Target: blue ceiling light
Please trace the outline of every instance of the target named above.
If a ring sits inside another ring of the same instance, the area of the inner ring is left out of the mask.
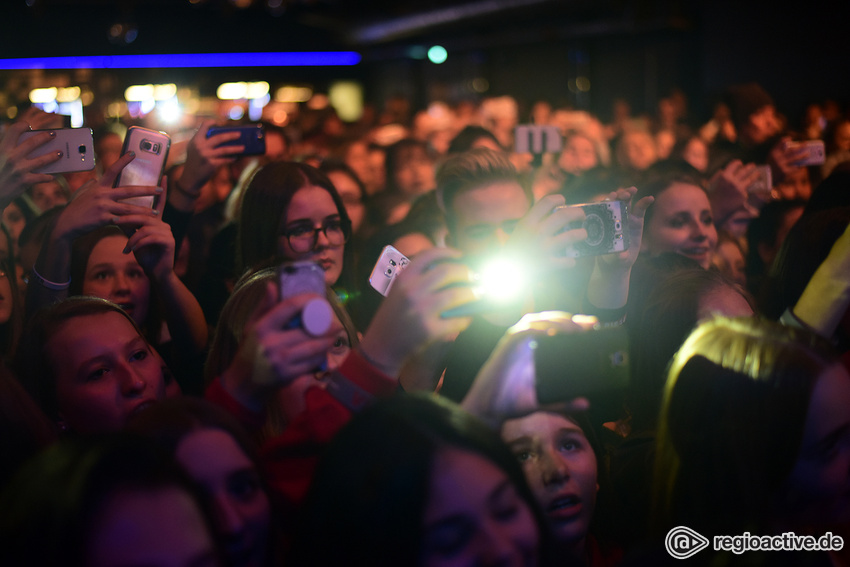
[[[362,60],[359,53],[347,51],[338,52],[284,52],[238,53],[168,54],[99,56],[49,57],[34,58],[0,59],[0,70],[52,69],[123,69],[146,68],[204,68],[227,67],[344,66],[357,65]]]

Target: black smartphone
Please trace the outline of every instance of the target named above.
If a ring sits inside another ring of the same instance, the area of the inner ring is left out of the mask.
[[[566,333],[542,337],[535,340],[536,345],[534,354],[536,377],[536,390],[539,402],[543,404],[568,401],[578,397],[593,399],[614,392],[623,391],[628,386],[630,373],[628,349],[629,345],[627,330],[623,325],[576,333]]]
[[[250,124],[252,125],[240,126],[210,127],[205,137],[209,138],[220,133],[240,132],[239,138],[222,143],[221,146],[244,146],[244,150],[241,155],[261,155],[265,154],[266,149],[264,128],[262,124]]]

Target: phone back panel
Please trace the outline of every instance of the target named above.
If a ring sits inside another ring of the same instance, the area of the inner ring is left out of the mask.
[[[119,175],[114,185],[115,187],[128,186],[158,186],[161,181],[170,147],[170,138],[166,133],[133,126],[128,129],[121,155],[131,151],[135,153],[135,159],[126,166]],[[153,197],[126,198],[126,202],[153,208]]]
[[[61,152],[62,156],[59,160],[37,169],[33,171],[40,173],[65,173],[92,170],[95,166],[95,157],[93,147],[93,137],[91,128],[66,128],[68,129],[36,130],[24,132],[19,139],[19,143],[42,132],[55,132],[55,137],[29,154],[28,158],[32,159],[50,153]]]

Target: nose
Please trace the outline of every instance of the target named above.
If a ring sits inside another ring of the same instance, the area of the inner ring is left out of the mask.
[[[691,239],[695,241],[702,241],[706,240],[708,236],[708,232],[709,228],[703,223],[699,221],[693,221],[691,228]]]
[[[142,393],[147,388],[147,381],[142,373],[126,364],[118,370],[122,395],[126,397],[133,397]]]
[[[483,567],[498,567],[519,566],[523,564],[521,554],[517,544],[514,540],[513,535],[507,527],[488,517],[483,524],[479,538],[479,556],[481,560],[479,564]]]
[[[497,242],[500,247],[504,247],[508,241],[510,234],[503,229],[504,228],[498,227],[495,232],[495,237]]]
[[[123,272],[118,272],[115,277],[114,282],[113,288],[113,292],[117,294],[125,294],[129,293],[130,289],[129,283],[129,279]]]
[[[314,248],[319,250],[327,248],[331,245],[328,238],[326,235],[324,230],[319,230],[316,234],[316,243]]]
[[[543,483],[547,486],[555,484],[561,484],[569,479],[569,468],[564,460],[544,452],[541,458],[541,471]]]

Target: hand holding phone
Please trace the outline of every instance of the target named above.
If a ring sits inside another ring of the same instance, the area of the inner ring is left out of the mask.
[[[217,147],[228,146],[235,146],[234,150],[241,148],[239,154],[248,156],[257,155],[264,155],[266,150],[265,137],[265,132],[262,124],[252,124],[241,126],[215,126],[208,128],[206,135],[207,139],[215,137],[220,138]],[[220,137],[221,134],[234,134],[234,136],[228,137]]]
[[[616,200],[565,206],[580,209],[584,212],[585,217],[580,226],[587,231],[587,239],[573,244],[567,249],[566,255],[574,258],[623,252],[629,249],[628,212],[628,205],[626,201]]]
[[[28,159],[33,159],[50,154],[57,154],[58,159],[35,169],[34,172],[51,174],[56,173],[66,173],[92,170],[95,166],[92,131],[90,128],[64,128],[60,129],[24,131],[19,138],[20,142],[24,142],[43,133],[47,133],[50,137],[48,141],[30,152],[27,156]]]
[[[127,132],[122,151],[122,155],[133,152],[136,157],[118,174],[113,187],[138,186],[145,186],[154,187],[160,185],[165,168],[171,141],[169,136],[165,133],[135,126],[131,126]],[[130,203],[151,208],[155,207],[153,197],[140,197],[125,200]]]
[[[320,296],[307,302],[301,312],[288,323],[287,328],[302,328],[309,334],[315,337],[323,336],[333,324],[333,312],[326,298],[326,285],[322,268],[314,262],[289,262],[281,265],[278,269],[279,296],[281,300],[308,293]]]

